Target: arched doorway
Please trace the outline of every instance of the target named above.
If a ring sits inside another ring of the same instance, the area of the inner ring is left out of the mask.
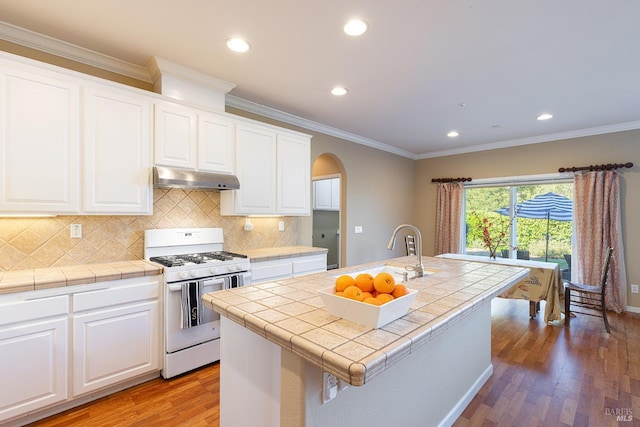
[[[336,156],[330,153],[323,153],[315,161],[312,168],[313,193],[312,200],[312,246],[328,248],[327,261],[328,269],[338,268],[346,265],[343,259],[345,240],[341,230],[345,229],[343,222],[345,221],[346,179],[343,164]]]

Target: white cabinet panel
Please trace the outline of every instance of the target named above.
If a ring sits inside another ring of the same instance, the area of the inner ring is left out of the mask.
[[[277,213],[288,215],[310,215],[310,188],[311,184],[310,175],[310,144],[308,139],[287,135],[278,135],[277,140]]]
[[[221,192],[221,211],[222,215],[249,214],[258,214],[273,215],[276,211],[276,132],[265,127],[241,124],[236,127],[236,173],[240,182],[240,189],[236,190]]]
[[[68,297],[61,296],[30,301],[19,300],[6,297],[0,303],[0,375],[2,386],[0,386],[0,422],[50,405],[67,399],[68,355]]]
[[[331,180],[331,210],[340,210],[340,178],[334,178],[332,179]]]
[[[310,214],[310,139],[299,134],[281,132],[279,128],[250,123],[241,123],[236,126],[236,173],[240,182],[240,190],[221,192],[221,215],[293,215],[298,216]]]
[[[292,258],[293,268],[293,277],[309,274],[326,271],[327,269],[327,252],[322,254],[318,254],[306,256],[296,257]]]
[[[330,210],[331,208],[332,193],[331,192],[331,180],[327,179],[320,180],[314,180],[314,209],[319,210]]]
[[[23,67],[7,68],[0,66],[0,211],[31,213],[78,213],[79,206],[79,85],[51,77],[53,73],[34,74],[27,71]]]
[[[84,182],[83,212],[91,213],[152,214],[151,164],[151,112],[152,104],[148,98],[118,91],[112,88],[88,87],[84,90],[84,163],[85,167]]]
[[[73,336],[74,342],[73,365],[73,395],[76,396],[99,389],[108,385],[114,384],[141,374],[159,369],[158,314],[158,301],[153,301],[81,314],[73,315]]]
[[[235,143],[234,139],[235,131],[235,125],[233,120],[219,115],[202,112],[198,112],[198,170],[223,173],[233,174],[235,170]]]
[[[193,109],[175,104],[165,103],[156,103],[155,108],[155,164],[159,165],[180,167],[190,169],[195,169],[197,162],[196,158],[197,154],[197,112]]]

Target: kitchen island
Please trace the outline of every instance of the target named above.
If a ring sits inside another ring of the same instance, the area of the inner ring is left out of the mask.
[[[204,296],[205,305],[221,314],[221,426],[339,426],[378,425],[429,426],[452,424],[491,374],[491,300],[527,276],[530,271],[525,268],[424,257],[425,277],[410,279],[407,286],[419,292],[406,315],[378,329],[374,329],[330,315],[316,292],[334,284],[337,275],[370,269],[383,264],[402,266],[416,263],[413,256],[383,261],[247,287],[211,293]],[[322,392],[326,372],[339,378],[340,391],[335,396]]]

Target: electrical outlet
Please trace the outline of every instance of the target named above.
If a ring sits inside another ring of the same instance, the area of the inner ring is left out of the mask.
[[[323,372],[323,404],[326,403],[336,397],[338,392],[338,382],[337,378],[333,375],[327,372]]]
[[[70,237],[73,238],[82,238],[82,224],[71,224],[70,227]]]
[[[639,293],[639,288],[637,284],[631,284],[631,292],[633,293],[637,293],[635,294]]]
[[[278,226],[278,228],[280,232],[284,232],[285,230],[285,222],[283,221],[279,221]]]

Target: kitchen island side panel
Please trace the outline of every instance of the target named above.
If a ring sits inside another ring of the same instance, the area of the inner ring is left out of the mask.
[[[330,425],[334,427],[351,427],[377,425],[428,426],[451,426],[492,374],[491,353],[491,304],[488,300],[483,306],[450,326],[438,336],[374,379],[360,387],[350,386],[338,392],[337,397],[326,403],[322,403],[323,370],[291,352],[282,350],[281,418],[280,427],[321,427]]]

